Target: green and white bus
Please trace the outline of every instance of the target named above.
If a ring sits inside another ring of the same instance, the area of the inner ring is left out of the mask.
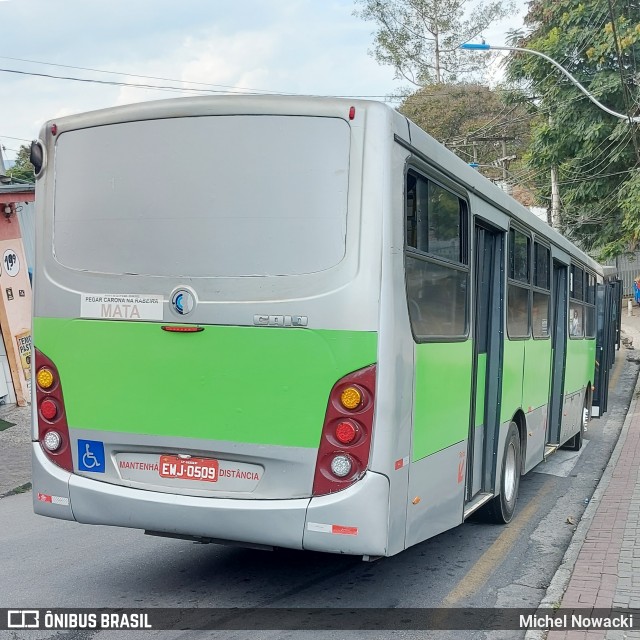
[[[31,150],[37,173],[37,258],[34,279],[33,480],[35,513],[78,522],[136,528],[155,535],[264,547],[283,547],[375,557],[391,555],[460,524],[481,506],[502,523],[513,518],[520,478],[561,445],[579,448],[593,393],[596,346],[596,290],[604,275],[599,265],[392,108],[370,101],[254,96],[182,99],[132,105],[61,118],[46,124]]]

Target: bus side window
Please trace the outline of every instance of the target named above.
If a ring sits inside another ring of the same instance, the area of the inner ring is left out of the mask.
[[[529,333],[529,289],[511,284],[508,287],[507,320],[508,334],[510,338],[528,337]]]
[[[533,275],[532,320],[532,332],[534,338],[546,338],[550,336],[550,325],[549,321],[550,311],[550,249],[538,242],[534,242]]]
[[[571,302],[570,306],[569,321],[569,329],[571,337],[582,337],[583,335],[584,320],[583,315],[583,306]]]
[[[466,208],[461,200],[454,194],[429,181],[428,185],[429,203],[428,209],[429,213],[428,238],[427,251],[432,255],[454,262],[463,262],[462,249],[462,226]]]
[[[596,287],[596,280],[594,275],[587,273],[586,276],[586,289],[584,313],[585,315],[585,337],[590,338],[594,338],[596,335],[596,320],[595,309]]]
[[[549,294],[535,291],[533,293],[533,308],[532,306],[533,315],[532,330],[534,338],[546,338],[550,336],[549,329],[549,318],[550,298]]]
[[[468,274],[463,271],[457,270],[408,254],[406,258],[406,277],[409,312],[413,333],[417,338],[434,337],[450,337],[463,336],[467,333],[466,310]]]
[[[530,290],[531,262],[530,250],[531,242],[530,237],[517,230],[512,228],[509,233],[509,279],[507,299],[507,330],[509,338],[527,338],[530,334],[531,299]]]
[[[406,216],[406,246],[409,247],[417,248],[417,230],[418,218],[417,209],[418,205],[417,200],[417,177],[413,174],[409,173],[407,176],[406,187],[405,218]]]
[[[585,276],[583,269],[575,265],[571,265],[570,278],[570,293],[569,316],[568,320],[570,337],[575,338],[582,338],[585,334],[585,306],[582,304],[585,296],[584,275]]]
[[[461,338],[466,336],[468,331],[468,292],[469,272],[465,241],[468,216],[467,203],[453,193],[413,171],[408,171],[406,184],[405,223],[406,252],[405,261],[407,299],[412,330],[416,340],[443,338]]]

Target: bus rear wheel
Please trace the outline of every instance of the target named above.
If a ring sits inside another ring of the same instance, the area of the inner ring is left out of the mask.
[[[492,521],[502,524],[510,523],[516,507],[520,478],[521,454],[520,435],[516,424],[512,421],[509,426],[505,443],[500,480],[500,494],[492,499],[488,506],[487,512]]]
[[[591,413],[590,409],[591,405],[590,394],[587,390],[585,397],[582,415],[582,419],[580,429],[576,434],[565,443],[562,448],[574,451],[579,451],[582,447],[584,434],[587,430],[590,419]]]
[[[582,447],[583,441],[583,437],[584,425],[581,425],[580,430],[561,447],[566,450],[575,451],[579,451]]]

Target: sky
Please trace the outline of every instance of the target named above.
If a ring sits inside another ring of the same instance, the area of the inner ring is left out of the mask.
[[[368,97],[383,100],[404,85],[394,78],[393,68],[379,65],[368,53],[372,46],[375,25],[354,16],[354,0],[109,0],[0,0],[0,141],[5,159],[12,160],[19,146],[36,137],[43,122],[75,113],[124,104],[198,94],[183,89],[209,89],[222,92],[247,89],[267,92]],[[516,0],[517,9],[510,19],[494,23],[483,36],[491,44],[503,44],[507,30],[521,28],[526,8],[526,0]],[[178,89],[153,89],[71,81],[23,73],[73,77],[112,82],[161,85]],[[166,80],[117,75],[113,73],[152,76]],[[93,68],[93,72],[68,67]]]

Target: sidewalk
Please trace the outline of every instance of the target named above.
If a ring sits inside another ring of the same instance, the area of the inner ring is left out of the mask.
[[[12,491],[29,483],[31,478],[31,406],[21,407],[13,404],[0,407],[0,420],[14,424],[0,431],[0,498]],[[0,429],[6,425],[0,422]]]
[[[583,516],[565,556],[552,581],[540,607],[574,609],[602,609],[621,608],[640,609],[640,379],[635,389],[619,439],[598,486]],[[640,639],[640,630],[603,630],[574,630],[530,631],[526,634],[527,640],[541,639],[552,640],[607,640]],[[622,343],[640,353],[640,308],[633,306],[633,316],[628,317],[627,308],[623,307],[622,328]],[[616,358],[625,357],[626,347],[622,346]],[[640,621],[633,619],[636,627]]]

